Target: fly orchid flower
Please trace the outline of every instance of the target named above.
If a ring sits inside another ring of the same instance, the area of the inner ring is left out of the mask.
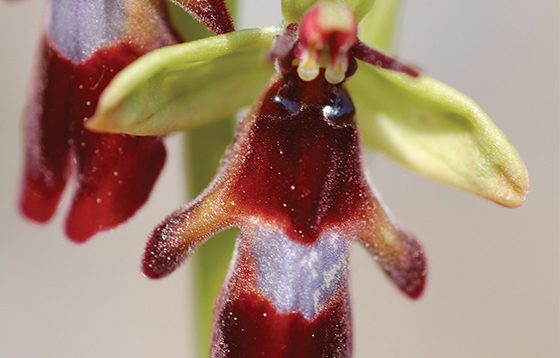
[[[144,135],[157,135],[192,127],[223,117],[246,105],[267,77],[273,77],[241,123],[213,181],[199,197],[164,220],[151,234],[143,259],[143,272],[150,278],[161,278],[176,269],[199,245],[219,231],[236,225],[240,230],[230,268],[215,307],[211,353],[212,357],[349,357],[351,352],[351,329],[348,284],[349,248],[355,240],[366,246],[392,281],[412,299],[421,296],[426,278],[426,261],[419,241],[395,221],[381,203],[363,170],[360,133],[365,142],[420,172],[511,207],[522,204],[528,185],[526,170],[517,152],[479,107],[472,100],[357,39],[357,25],[371,7],[371,1],[284,1],[282,6],[287,28],[270,27],[236,32],[158,50],[135,63],[118,75],[102,96],[95,117],[85,125],[90,129]],[[267,60],[275,59],[276,75]],[[360,120],[359,130],[354,117]]]
[[[154,49],[177,43],[178,39],[169,23],[165,0],[48,0],[45,25],[40,47],[40,62],[33,83],[33,95],[26,114],[26,162],[20,201],[21,210],[26,217],[37,222],[49,221],[57,207],[71,172],[76,174],[77,185],[66,221],[66,235],[75,242],[83,242],[100,230],[107,230],[127,220],[144,204],[164,164],[166,153],[161,136],[141,137],[122,134],[95,134],[84,127],[84,121],[93,115],[100,95],[107,85],[120,70],[141,56]],[[221,8],[214,6],[212,16],[219,10],[222,22],[212,23],[211,29],[220,34],[233,30],[232,19],[220,13],[227,13],[224,3]],[[207,2],[177,1],[195,15],[208,10],[201,9]]]

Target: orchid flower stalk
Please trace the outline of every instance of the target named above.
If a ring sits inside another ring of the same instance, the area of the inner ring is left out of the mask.
[[[80,123],[81,131],[102,132],[101,136],[148,136],[138,140],[150,140],[175,131],[191,129],[212,123],[231,115],[257,98],[248,115],[241,120],[214,179],[198,197],[163,220],[150,235],[142,261],[142,272],[150,278],[161,278],[171,273],[204,242],[227,227],[239,227],[232,261],[214,308],[210,349],[211,357],[350,357],[352,332],[348,283],[349,252],[352,242],[360,242],[372,255],[389,278],[407,297],[418,298],[423,292],[427,275],[425,252],[417,239],[391,216],[364,172],[361,143],[380,151],[423,175],[474,193],[508,207],[521,206],[528,189],[528,176],[521,158],[503,134],[470,98],[431,78],[368,42],[378,42],[386,48],[392,21],[382,22],[395,13],[395,1],[348,0],[342,1],[284,0],[282,6],[285,26],[235,31],[224,2],[207,0],[203,6],[194,1],[176,1],[217,35],[152,51],[121,71],[102,93],[92,118]],[[140,4],[131,0],[125,4]]]

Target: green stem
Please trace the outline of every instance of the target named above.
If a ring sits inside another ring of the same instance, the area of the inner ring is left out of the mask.
[[[212,327],[213,306],[225,276],[233,250],[237,230],[233,229],[219,233],[202,245],[190,259],[194,265],[195,324],[197,347],[197,356],[201,358],[209,357],[209,345]],[[185,133],[184,159],[185,163],[188,197],[192,198],[202,192],[210,182],[215,174],[222,156],[227,146],[233,137],[235,123],[234,118],[227,118],[220,121],[198,128],[190,130]],[[171,20],[178,31],[186,41],[192,41],[213,35],[180,8],[168,2]],[[234,21],[236,16],[236,0],[226,0]]]
[[[233,250],[237,230],[228,230],[218,234],[201,246],[190,259],[194,264],[195,313],[198,357],[204,358],[209,356],[209,344],[212,326],[212,317],[214,302],[222,284]],[[190,189],[191,193],[198,194],[207,186],[215,174],[219,161],[232,138],[234,121],[229,118],[206,126],[187,131],[185,147]]]

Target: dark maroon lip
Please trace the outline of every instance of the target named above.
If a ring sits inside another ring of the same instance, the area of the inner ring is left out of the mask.
[[[58,52],[46,36],[42,45],[42,66],[39,81],[43,84],[38,88],[37,103],[31,103],[27,118],[27,158],[20,200],[20,208],[24,215],[34,221],[43,222],[48,221],[57,208],[61,195],[72,172],[76,173],[77,186],[66,221],[66,235],[75,242],[83,242],[99,231],[112,228],[129,219],[146,201],[165,161],[166,153],[161,137],[136,137],[122,134],[103,134],[93,133],[84,128],[84,121],[93,114],[101,93],[118,72],[145,52],[139,47],[124,40],[111,47],[98,50],[83,63],[75,64]]]

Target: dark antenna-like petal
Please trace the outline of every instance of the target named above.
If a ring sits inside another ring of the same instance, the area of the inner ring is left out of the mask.
[[[224,0],[170,0],[182,8],[211,31],[218,35],[234,31],[234,24],[226,4]]]
[[[382,52],[371,47],[358,39],[357,43],[350,51],[352,56],[362,61],[377,67],[402,72],[414,77],[418,77],[419,73],[417,70]]]

